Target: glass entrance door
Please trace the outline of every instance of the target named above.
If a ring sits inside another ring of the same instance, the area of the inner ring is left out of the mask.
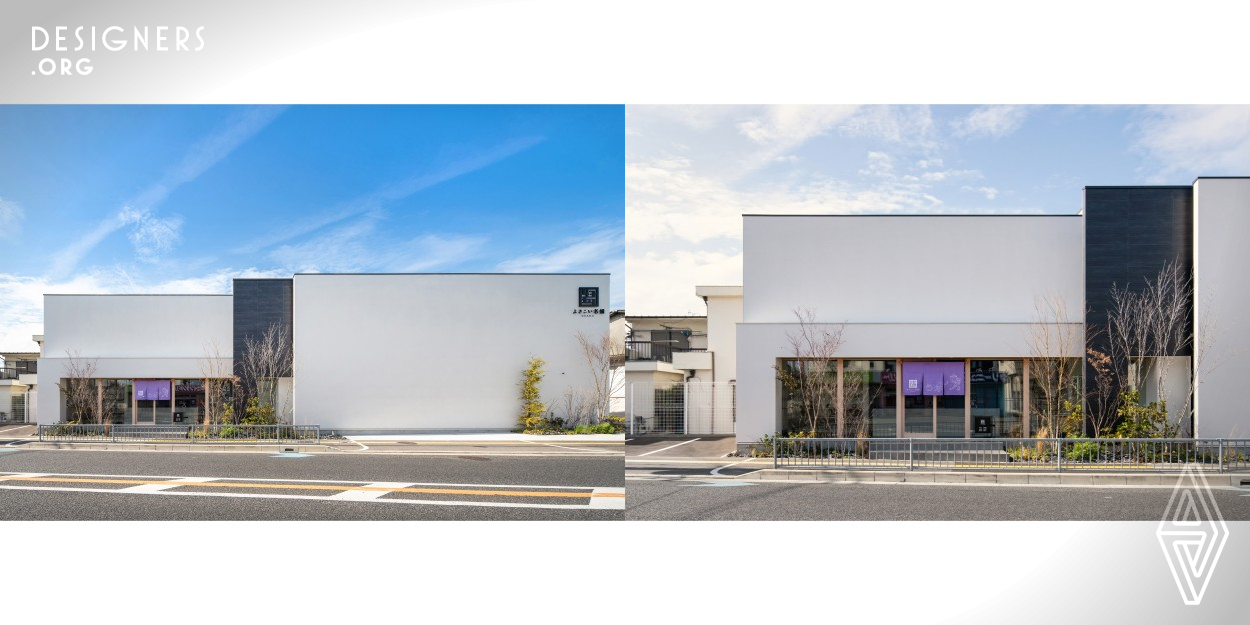
[[[903,363],[902,369],[904,437],[945,438],[963,438],[966,434],[966,404],[965,365],[963,361],[908,361]]]
[[[171,420],[171,380],[134,380],[135,414],[134,424],[169,424]]]
[[[927,395],[919,395],[917,396],[906,396],[904,403],[904,437],[914,437],[933,438],[935,429],[935,425],[933,402],[934,397]]]

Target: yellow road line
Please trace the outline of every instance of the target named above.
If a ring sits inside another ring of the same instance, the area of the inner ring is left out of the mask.
[[[186,486],[246,488],[315,490],[332,491],[374,491],[410,493],[489,496],[542,497],[573,498],[624,498],[624,493],[582,493],[539,491],[513,491],[427,488],[393,488],[362,486],[342,486],[319,484],[245,483],[227,482],[185,482],[166,480],[146,480],[48,477],[10,477],[0,476],[0,481],[19,481],[108,484],[144,485],[148,484]]]

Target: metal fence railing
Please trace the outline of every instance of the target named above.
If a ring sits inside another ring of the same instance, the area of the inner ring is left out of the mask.
[[[666,384],[634,383],[629,384],[627,396],[629,400],[627,410],[629,433],[634,436],[653,435],[690,435],[697,436],[732,435],[735,430],[736,398],[735,384],[728,382],[675,382]]]
[[[61,423],[38,425],[38,437],[40,441],[81,442],[195,443],[202,442],[261,443],[309,442],[320,443],[320,429],[318,425],[233,425],[229,424],[184,426],[170,425],[126,425]]]
[[[1205,469],[1219,472],[1250,469],[1250,439],[1083,439],[1079,438],[983,439],[957,439],[775,438],[772,445],[774,468],[826,468],[910,470],[951,469],[965,470],[1102,471],[1178,471],[1188,464],[1196,464]]]

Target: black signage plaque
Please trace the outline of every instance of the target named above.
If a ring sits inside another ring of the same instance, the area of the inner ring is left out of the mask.
[[[578,306],[584,308],[593,308],[599,306],[599,287],[579,287],[579,302]]]

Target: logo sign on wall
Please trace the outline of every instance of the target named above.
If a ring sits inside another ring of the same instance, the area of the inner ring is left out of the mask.
[[[582,308],[597,308],[599,305],[599,287],[579,287],[578,292],[579,302],[578,306]]]
[[[598,308],[600,300],[599,291],[599,287],[578,287],[578,308],[574,309],[573,314],[585,317],[591,317],[606,313],[604,309]]]

